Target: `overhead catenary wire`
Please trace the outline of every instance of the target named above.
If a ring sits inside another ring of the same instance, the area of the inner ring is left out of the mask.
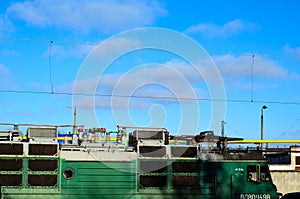
[[[94,46],[99,44],[100,43],[85,42],[67,41],[56,40],[48,39],[38,39],[28,38],[16,37],[12,37],[0,36],[0,39],[4,40],[13,41],[22,41],[26,42],[41,43],[50,43],[50,42],[58,44],[71,45],[89,45]]]
[[[96,42],[85,42],[71,41],[67,41],[48,39],[38,39],[19,37],[15,37],[1,36],[0,34],[0,40],[15,41],[19,41],[39,43],[48,43],[52,42],[52,44],[69,45],[78,45],[91,46],[95,46],[99,45],[102,41]],[[251,53],[235,53],[227,51],[208,51],[206,52],[210,55],[223,55],[242,56],[252,57],[254,55]],[[292,60],[296,60],[298,59],[292,56],[282,55],[263,55],[262,53],[261,57],[266,57],[272,59],[283,59]],[[128,45],[116,44],[110,44],[106,43],[104,44],[100,44],[106,46],[122,48],[123,47],[128,47]]]
[[[297,118],[295,122],[294,122],[288,127],[286,131],[285,131],[277,137],[274,139],[279,139],[280,137],[289,133],[290,129],[294,127],[300,120],[300,116],[299,118]]]
[[[221,99],[199,98],[180,97],[160,96],[153,96],[131,95],[110,94],[96,93],[92,93],[60,92],[41,91],[25,90],[0,90],[0,93],[7,93],[28,94],[36,94],[53,95],[57,95],[78,96],[86,96],[103,97],[107,97],[128,98],[146,99],[165,100],[177,100],[196,101],[200,101],[217,102],[221,102],[242,103],[261,103],[272,104],[293,105],[300,105],[300,102],[276,101],[251,100],[243,99]]]

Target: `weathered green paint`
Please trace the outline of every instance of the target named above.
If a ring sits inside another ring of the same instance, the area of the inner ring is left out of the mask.
[[[79,161],[67,161],[63,158],[59,158],[57,170],[53,171],[30,171],[28,167],[28,163],[30,159],[50,160],[58,158],[48,157],[4,157],[10,159],[23,159],[23,168],[19,171],[0,171],[0,174],[22,174],[22,185],[15,187],[9,186],[5,187],[1,186],[1,197],[4,198],[98,198],[155,198],[159,197],[164,198],[193,198],[210,199],[214,198],[221,199],[242,199],[241,194],[256,194],[258,198],[270,196],[270,199],[276,198],[276,188],[273,184],[271,178],[269,182],[247,182],[247,165],[256,165],[267,166],[267,162],[261,161],[208,161],[196,159],[178,159],[175,161],[188,162],[196,162],[198,166],[199,170],[194,172],[176,172],[172,170],[172,163],[175,159],[161,159],[158,161],[167,161],[167,169],[163,172],[140,172],[139,166],[141,159],[123,162]],[[43,187],[39,186],[30,186],[28,183],[28,174],[38,175],[49,174],[53,174],[58,176],[56,185]],[[160,176],[166,176],[167,180],[167,185],[161,188],[147,187],[140,187],[139,175]],[[175,188],[172,183],[172,176],[199,176],[199,186],[196,188]],[[70,168],[74,170],[74,177],[68,180],[63,177],[63,172],[65,168]]]
[[[267,166],[266,162],[245,162],[233,161],[231,162],[210,162],[202,164],[202,168],[201,172],[207,177],[208,176],[213,179],[215,175],[215,186],[216,198],[241,198],[240,194],[259,194],[263,196],[269,194],[270,194],[270,198],[276,198],[276,188],[272,182],[272,179],[268,182],[247,182],[247,165],[255,165],[259,164],[261,166]],[[204,185],[208,183],[203,182]],[[204,176],[201,177],[204,179]],[[257,196],[259,198],[261,197]]]
[[[78,197],[79,196],[87,197],[112,198],[125,198],[123,197],[133,198],[137,197],[142,198],[150,198],[160,196],[167,198],[174,198],[182,196],[186,198],[218,198],[222,199],[235,198],[241,198],[240,194],[270,194],[270,198],[276,198],[276,189],[272,182],[266,182],[256,183],[247,181],[247,166],[250,164],[255,165],[259,163],[255,162],[208,162],[198,160],[200,171],[193,173],[177,173],[173,172],[171,166],[172,160],[168,160],[167,172],[148,174],[155,175],[167,176],[167,186],[163,188],[140,188],[139,183],[138,174],[139,170],[136,166],[136,162],[117,162],[106,164],[102,162],[70,162],[62,161],[62,169],[69,167],[74,169],[75,175],[73,179],[69,180],[62,179],[62,188],[61,190],[62,198]],[[183,189],[177,189],[172,186],[172,175],[193,176],[200,175],[199,189],[194,189],[187,188]],[[237,175],[236,169],[244,169]],[[258,164],[262,166],[266,165],[265,161]],[[180,160],[184,162],[189,160]]]

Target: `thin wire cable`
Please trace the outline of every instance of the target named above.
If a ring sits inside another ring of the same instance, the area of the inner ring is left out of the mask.
[[[0,39],[14,41],[24,41],[28,42],[43,43],[55,42],[57,44],[74,45],[88,45],[95,46],[99,44],[100,43],[84,42],[67,41],[54,40],[40,39],[25,38],[15,37],[17,38],[11,37],[0,36]]]
[[[300,102],[294,102],[274,101],[270,101],[256,100],[250,101],[252,100],[236,99],[219,99],[199,98],[178,97],[161,96],[155,97],[157,96],[150,96],[130,95],[125,95],[111,94],[91,93],[81,93],[61,92],[56,92],[42,91],[22,90],[0,90],[0,93],[7,93],[28,94],[39,94],[54,95],[58,95],[79,96],[86,96],[105,97],[109,97],[130,98],[146,99],[167,100],[182,100],[199,101],[203,101],[214,102],[212,101],[219,102],[217,101],[222,102],[243,103],[261,103],[272,104],[293,105],[300,105]]]
[[[51,93],[54,93],[53,87],[52,72],[51,57],[51,53],[53,41],[50,41],[49,46],[49,54],[48,56],[49,60],[48,58],[49,63],[48,61],[49,69],[49,77],[51,89]]]
[[[286,131],[285,131],[277,137],[274,139],[278,139],[282,136],[287,134],[291,128],[292,128],[299,122],[300,118],[300,116],[296,121],[289,126]]]

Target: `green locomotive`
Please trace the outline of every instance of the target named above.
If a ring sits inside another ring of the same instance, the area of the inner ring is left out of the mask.
[[[1,198],[148,198],[180,198],[223,199],[277,199],[277,190],[272,181],[267,162],[263,157],[260,150],[229,150],[226,145],[228,138],[216,136],[211,132],[205,132],[195,136],[169,136],[167,129],[137,128],[130,133],[128,140],[126,131],[132,127],[118,127],[118,132],[107,132],[102,128],[94,128],[80,132],[75,129],[76,134],[70,134],[63,137],[63,143],[58,143],[58,126],[36,126],[27,128],[27,140],[20,140],[21,132],[15,124],[13,130],[0,130],[0,174]],[[109,136],[116,133],[115,141]]]

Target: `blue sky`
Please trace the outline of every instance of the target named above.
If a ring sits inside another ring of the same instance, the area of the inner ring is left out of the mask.
[[[12,1],[6,0],[0,4],[0,122],[23,123],[72,124],[72,109],[66,107],[77,106],[78,122],[88,127],[101,126],[114,131],[117,124],[164,127],[168,128],[172,134],[195,134],[203,130],[212,129],[220,135],[221,119],[225,120],[225,135],[236,136],[252,139],[260,139],[260,114],[262,105],[267,105],[268,109],[264,110],[265,122],[265,139],[300,139],[300,39],[299,12],[300,4],[297,0],[277,1],[175,1],[168,0],[160,1],[127,0],[99,1],[53,0]],[[203,76],[198,74],[187,58],[188,56],[197,57],[197,51],[189,47],[184,38],[190,38],[204,49],[201,53],[211,57],[210,63],[214,62],[220,78],[215,75],[204,60],[200,60],[198,64]],[[82,71],[92,59],[99,68],[103,60],[126,48],[137,49],[118,56],[105,70],[101,75],[89,70],[82,80]],[[143,49],[144,42],[156,39],[167,48],[173,45],[181,50],[186,56],[175,54],[164,49]],[[149,27],[163,28],[170,38],[154,33],[143,38],[143,34],[134,30],[148,30]],[[69,95],[76,91],[86,94],[97,93],[97,97]],[[184,39],[174,41],[171,31]],[[124,35],[124,31],[133,31],[133,35]],[[215,85],[217,93],[211,92]]]

